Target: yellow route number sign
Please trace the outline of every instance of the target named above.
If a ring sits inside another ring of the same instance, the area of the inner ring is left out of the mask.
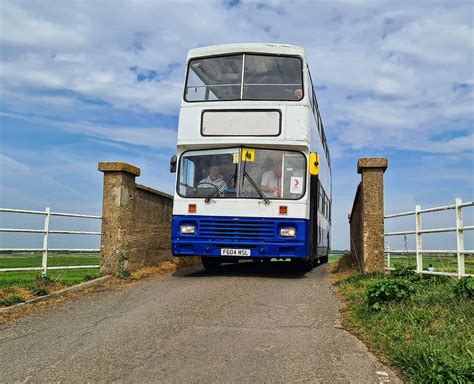
[[[248,149],[244,148],[243,150],[242,148],[242,161],[253,162],[255,161],[255,149]]]

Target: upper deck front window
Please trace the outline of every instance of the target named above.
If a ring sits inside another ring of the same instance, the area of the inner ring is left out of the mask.
[[[246,54],[193,59],[189,62],[185,93],[185,100],[193,102],[200,101],[251,100],[287,101],[297,101],[303,98],[302,62],[300,58],[291,56],[277,56]]]

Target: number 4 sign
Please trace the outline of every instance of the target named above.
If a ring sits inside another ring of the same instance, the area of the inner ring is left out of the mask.
[[[293,194],[301,194],[303,191],[303,178],[301,177],[291,177],[290,182],[290,193]]]

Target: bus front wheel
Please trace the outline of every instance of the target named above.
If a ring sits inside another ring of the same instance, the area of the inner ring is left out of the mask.
[[[315,259],[306,259],[308,260],[302,259],[292,259],[292,262],[300,269],[305,272],[310,272],[315,266]]]
[[[202,264],[205,269],[208,270],[217,270],[221,265],[221,261],[219,258],[215,257],[208,257],[202,256],[201,259]]]

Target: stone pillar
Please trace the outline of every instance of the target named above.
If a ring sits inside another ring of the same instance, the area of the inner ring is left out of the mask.
[[[102,275],[109,274],[116,274],[120,268],[125,268],[124,265],[127,259],[126,250],[130,249],[130,237],[128,236],[129,228],[133,223],[134,206],[135,188],[136,190],[135,178],[140,175],[140,169],[127,163],[119,162],[100,162],[98,165],[98,170],[104,173],[103,201],[101,239],[101,248],[100,271]]]
[[[364,272],[380,271],[384,271],[384,196],[383,175],[388,166],[388,160],[385,158],[362,158],[358,160],[357,172],[362,175],[360,194],[362,210],[362,238],[363,268]]]

